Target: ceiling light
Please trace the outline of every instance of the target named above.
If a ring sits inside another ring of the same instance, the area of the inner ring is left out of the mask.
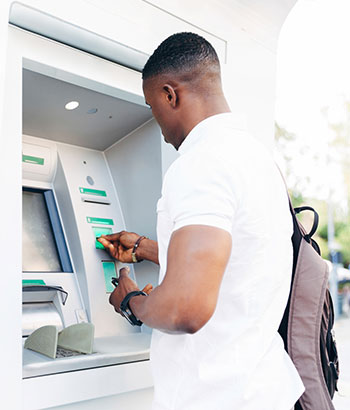
[[[79,106],[79,102],[75,101],[71,101],[69,102],[65,105],[65,109],[69,110],[73,110],[75,109]]]

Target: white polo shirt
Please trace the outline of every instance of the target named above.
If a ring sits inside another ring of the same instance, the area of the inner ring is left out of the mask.
[[[152,338],[151,357],[155,388],[153,410],[290,410],[304,390],[301,380],[284,347],[278,329],[287,302],[292,272],[292,221],[289,210],[285,186],[269,152],[259,141],[250,136],[232,114],[220,114],[208,118],[197,125],[186,138],[179,149],[180,156],[171,166],[165,175],[161,197],[157,205],[158,218],[157,227],[161,283],[166,272],[168,245],[172,232],[184,226],[195,224],[208,225],[224,229],[232,235],[232,251],[221,285],[215,312],[206,325],[195,334],[171,335],[154,329]],[[181,287],[181,271],[177,283]]]

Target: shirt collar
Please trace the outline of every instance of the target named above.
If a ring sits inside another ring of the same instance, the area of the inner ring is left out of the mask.
[[[223,113],[214,115],[207,118],[203,120],[194,127],[187,136],[179,147],[178,152],[182,155],[187,152],[201,140],[203,140],[206,136],[211,135],[220,128],[226,125],[230,126],[232,128],[246,130],[246,122],[243,116],[236,116],[230,112],[228,113]]]

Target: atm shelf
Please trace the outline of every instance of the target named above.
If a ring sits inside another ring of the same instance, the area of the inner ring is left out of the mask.
[[[127,363],[149,360],[150,335],[145,333],[138,333],[136,334],[124,335],[112,337],[96,338],[94,344],[94,353],[87,355],[80,355],[51,359],[33,351],[27,349],[23,349],[23,379],[61,373],[95,368],[114,365],[121,365]]]

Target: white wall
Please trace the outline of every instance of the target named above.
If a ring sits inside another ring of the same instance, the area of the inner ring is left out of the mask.
[[[7,31],[8,13],[10,1],[2,0],[0,4],[0,152],[1,156],[0,165],[0,184],[2,193],[0,205],[2,234],[0,238],[0,253],[2,285],[0,301],[1,322],[0,337],[0,361],[1,365],[0,380],[0,408],[19,409],[21,405],[21,379],[22,375],[21,340],[21,231],[21,169],[20,165],[21,145],[12,142],[16,139],[16,133],[9,129],[3,120],[8,117],[15,103],[10,97],[11,88],[15,93],[20,90],[21,84],[17,82],[12,85],[10,72],[5,73],[7,56]],[[21,133],[21,123],[16,122],[14,127]],[[5,100],[5,88],[9,97]],[[4,77],[6,73],[6,84]]]

